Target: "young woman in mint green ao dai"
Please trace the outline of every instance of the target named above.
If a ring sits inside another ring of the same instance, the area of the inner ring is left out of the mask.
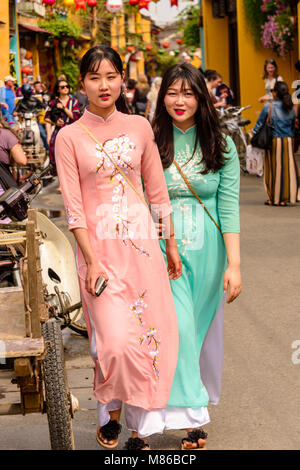
[[[182,277],[170,281],[178,319],[179,333],[179,356],[168,405],[173,411],[173,420],[185,418],[188,435],[182,442],[182,449],[200,448],[207,437],[203,430],[194,432],[210,421],[207,407],[209,403],[217,404],[219,400],[222,368],[223,308],[225,298],[229,304],[241,293],[240,256],[239,194],[240,172],[239,159],[232,139],[222,134],[218,118],[202,75],[192,64],[185,63],[171,67],[164,75],[159,94],[153,124],[154,133],[163,164],[165,177],[173,210],[174,229],[182,262]],[[174,159],[180,167],[186,178],[211,215],[206,212],[187,186],[175,165]],[[161,248],[166,258],[165,241],[161,240]],[[172,428],[171,422],[165,425]]]

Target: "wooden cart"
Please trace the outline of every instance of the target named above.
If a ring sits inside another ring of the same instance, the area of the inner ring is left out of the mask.
[[[35,210],[29,210],[27,224],[18,226],[18,230],[8,229],[0,233],[0,244],[9,247],[12,251],[16,249],[21,250],[23,256],[21,266],[22,287],[14,287],[0,288],[0,374],[2,365],[9,362],[11,366],[12,381],[20,391],[20,404],[0,404],[0,415],[14,414],[43,413],[47,412],[52,450],[69,450],[74,449],[74,442],[72,428],[73,406],[74,401],[69,391],[65,372],[63,348],[60,323],[56,318],[49,318],[49,312],[48,307],[44,300],[44,293],[45,287],[42,282],[39,251],[39,246],[42,242],[41,236],[37,228]]]

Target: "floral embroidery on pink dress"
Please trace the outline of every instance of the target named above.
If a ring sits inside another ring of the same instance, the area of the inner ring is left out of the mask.
[[[125,135],[118,136],[119,137],[105,141],[103,145],[104,152],[97,143],[96,146],[96,155],[100,160],[96,167],[96,171],[105,170],[112,168],[112,172],[109,180],[114,184],[112,200],[113,204],[113,217],[116,223],[115,230],[118,235],[126,246],[129,241],[130,246],[135,249],[138,253],[151,258],[149,251],[148,253],[143,247],[138,247],[134,241],[134,232],[129,229],[129,223],[127,215],[128,208],[124,203],[123,198],[125,194],[126,180],[123,175],[119,173],[118,168],[119,168],[127,175],[133,168],[131,165],[132,158],[127,153],[135,149],[135,144],[131,142],[129,137]],[[108,157],[107,153],[108,153],[111,158]]]
[[[141,335],[139,339],[140,344],[146,343],[149,347],[152,343],[155,348],[150,351],[150,355],[153,359],[153,367],[157,380],[159,377],[158,361],[159,357],[159,347],[162,342],[155,337],[157,331],[154,327],[149,327],[145,334]],[[138,320],[141,326],[146,326],[142,316],[143,310],[147,308],[147,304],[145,303],[144,298],[147,292],[145,291],[141,294],[136,302],[130,306],[130,309],[134,314]]]

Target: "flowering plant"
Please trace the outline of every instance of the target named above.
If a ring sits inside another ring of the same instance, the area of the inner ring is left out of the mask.
[[[295,35],[293,24],[291,18],[292,13],[289,2],[282,0],[262,0],[261,10],[267,17],[265,22],[261,26],[261,40],[264,47],[270,48],[280,56],[286,55],[293,47],[293,43]]]
[[[293,49],[293,42],[295,37],[295,33],[293,21],[293,17],[296,13],[297,4],[297,0],[244,0],[245,12],[255,38],[257,45],[260,43],[265,47],[271,49],[281,57]]]

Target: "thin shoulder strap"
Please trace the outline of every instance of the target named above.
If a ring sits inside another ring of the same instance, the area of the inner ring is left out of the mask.
[[[99,141],[90,131],[86,126],[79,121],[77,121],[77,122],[84,131],[97,143],[100,148],[110,160],[119,173],[123,176],[126,181],[135,192],[138,196],[142,202],[147,208],[149,211],[149,208],[144,198],[135,187],[131,181],[126,175],[122,169],[118,166],[114,160],[104,148],[102,144]]]
[[[223,235],[221,229],[213,217],[199,197],[190,184],[187,179],[178,163],[174,160],[173,161],[173,162],[189,190],[191,191],[194,196],[198,201],[214,223],[219,231],[222,237],[223,237]]]

